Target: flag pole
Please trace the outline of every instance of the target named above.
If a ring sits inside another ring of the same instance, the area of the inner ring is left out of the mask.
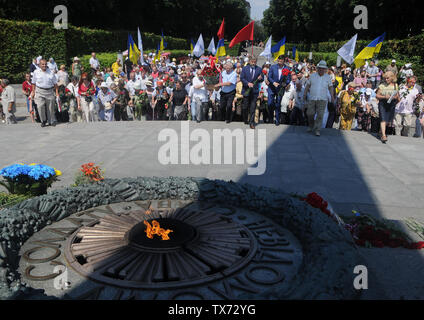
[[[252,58],[253,56],[253,52],[254,38],[254,22],[253,24],[253,34],[252,47]]]

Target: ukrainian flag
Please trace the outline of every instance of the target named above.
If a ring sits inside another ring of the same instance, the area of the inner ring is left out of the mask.
[[[297,63],[298,61],[299,63],[299,54],[297,49],[295,45],[293,48],[293,57]]]
[[[370,59],[372,59],[376,51],[377,45],[381,43],[380,42],[381,36],[374,40],[358,54],[354,61],[355,64],[358,69],[364,65],[365,65],[365,60]]]
[[[225,43],[224,39],[220,39],[217,46],[217,51],[216,56],[217,58],[222,56],[226,56]]]
[[[382,36],[380,36],[379,42],[376,47],[375,54],[379,54],[384,40],[385,40],[386,32],[384,32]]]
[[[167,44],[164,39],[163,29],[162,31],[162,35],[160,45],[160,51],[164,51],[164,50],[167,46]]]
[[[156,63],[158,61],[160,61],[161,53],[161,49],[160,51],[161,44],[158,44],[157,51],[155,57],[154,56],[153,62]]]
[[[191,41],[190,45],[191,49],[191,54],[193,52],[195,45],[195,44],[192,38],[189,40]]]
[[[133,62],[133,64],[137,64],[141,54],[134,41],[131,35],[132,34],[129,34],[128,41],[128,55],[131,62]]]
[[[280,55],[285,55],[285,49],[286,37],[285,37],[281,40],[275,45],[271,48],[271,52],[274,56],[274,61],[276,61]]]

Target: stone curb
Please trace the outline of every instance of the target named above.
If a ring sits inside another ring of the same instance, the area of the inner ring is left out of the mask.
[[[276,189],[216,180],[216,181],[200,178],[171,178],[140,178],[108,179],[101,183],[73,188],[69,187],[51,192],[47,195],[27,200],[11,208],[0,210],[0,299],[57,299],[53,297],[48,297],[41,291],[26,287],[20,280],[18,269],[20,248],[32,235],[50,224],[61,220],[77,212],[108,204],[139,200],[175,199],[201,201],[217,202],[258,212],[287,228],[297,237],[303,248],[304,258],[301,269],[290,285],[290,290],[285,295],[271,290],[263,292],[259,296],[246,295],[241,298],[261,300],[268,299],[356,299],[360,295],[353,289],[354,267],[364,263],[349,233],[317,209]]]

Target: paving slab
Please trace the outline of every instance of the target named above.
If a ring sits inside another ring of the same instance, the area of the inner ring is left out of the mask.
[[[248,175],[249,164],[219,165],[215,164],[205,165],[183,164],[163,165],[158,161],[158,152],[165,142],[159,142],[158,138],[161,131],[166,128],[174,130],[178,136],[177,148],[180,156],[191,152],[188,148],[181,149],[181,122],[126,122],[82,124],[62,124],[54,128],[43,128],[26,120],[14,126],[0,125],[0,167],[20,162],[48,164],[63,171],[62,181],[55,183],[54,189],[72,184],[76,173],[83,163],[93,162],[100,164],[109,178],[119,178],[139,176],[153,176],[204,177],[271,187],[287,192],[303,194],[316,191],[329,201],[339,214],[352,214],[352,210],[358,210],[379,217],[394,220],[410,218],[424,219],[424,199],[422,192],[424,185],[424,140],[402,137],[389,137],[389,143],[384,145],[372,135],[361,132],[342,132],[332,129],[324,129],[320,138],[307,133],[304,127],[261,125],[256,130],[265,130],[267,140],[266,151],[266,170],[263,175],[255,176]],[[424,275],[421,271],[424,260],[423,251],[400,249],[361,249],[372,277],[370,290],[363,293],[363,298],[411,299],[424,298]],[[190,134],[196,129],[205,129],[212,140],[214,130],[242,130],[245,137],[250,129],[242,123],[204,122],[200,124],[190,123]],[[211,142],[209,149],[211,156],[216,152]],[[235,152],[236,144],[234,139],[232,152]],[[190,142],[191,148],[197,143]]]

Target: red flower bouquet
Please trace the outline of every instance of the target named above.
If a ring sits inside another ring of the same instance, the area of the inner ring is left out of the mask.
[[[210,67],[205,67],[202,71],[201,75],[202,74],[206,82],[206,84],[211,86],[219,83],[219,72],[216,68]]]

